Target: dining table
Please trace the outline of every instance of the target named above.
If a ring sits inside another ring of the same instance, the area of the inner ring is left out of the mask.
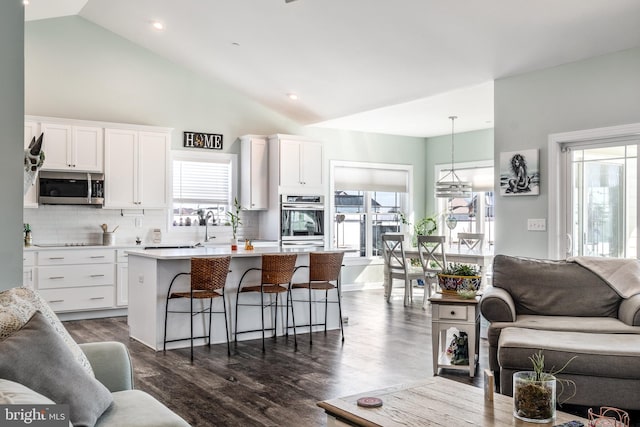
[[[478,249],[469,249],[461,247],[457,245],[445,245],[444,250],[447,263],[460,263],[477,265],[486,278],[488,269],[492,264],[494,253],[493,246],[485,247]],[[419,259],[419,252],[418,247],[409,247],[404,250],[406,259]],[[384,273],[384,279],[385,299],[391,287],[391,277],[385,264]],[[433,255],[440,260],[441,257],[439,251]],[[488,283],[485,279],[483,287]]]

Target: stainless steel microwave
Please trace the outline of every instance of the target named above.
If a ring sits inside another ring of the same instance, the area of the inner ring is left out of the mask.
[[[104,174],[99,174],[72,172],[56,172],[40,171],[39,176],[38,204],[45,204],[70,205],[89,205],[100,206],[104,205]]]

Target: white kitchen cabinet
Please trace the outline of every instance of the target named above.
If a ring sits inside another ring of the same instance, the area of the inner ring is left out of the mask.
[[[26,150],[34,137],[37,139],[39,136],[39,123],[34,121],[25,121],[24,130],[24,147]],[[24,208],[38,208],[38,202],[37,198],[38,194],[38,184],[36,180],[24,196],[23,200],[23,204]]]
[[[53,171],[71,171],[100,173],[104,172],[103,151],[103,129],[99,127],[83,126],[77,126],[65,123],[50,123],[42,122],[39,129],[44,133],[43,148],[45,155],[45,161],[42,169]]]
[[[251,210],[264,210],[268,209],[268,150],[267,137],[254,135],[241,136],[241,198],[240,202],[244,209]]]
[[[35,280],[35,288],[56,312],[71,311],[78,311],[115,308],[115,249],[95,249],[83,248],[79,249],[51,250],[32,252],[37,258]]]
[[[271,161],[271,165],[276,164],[279,170],[278,176],[279,180],[279,193],[310,194],[324,194],[323,163],[323,146],[321,142],[290,135],[275,135],[270,137],[270,148],[274,148],[277,153],[277,163]]]
[[[35,263],[35,254],[32,252],[23,252],[23,286],[33,289],[35,281],[34,275],[35,269],[34,267]]]
[[[116,301],[116,306],[123,307],[128,305],[128,254],[126,254],[126,249],[118,249],[116,252]]]
[[[105,208],[114,208],[118,209],[129,208],[166,208],[168,199],[167,161],[171,135],[167,132],[151,132],[123,129],[110,129],[105,129]]]

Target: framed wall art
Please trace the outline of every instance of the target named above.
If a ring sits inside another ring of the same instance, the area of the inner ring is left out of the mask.
[[[500,153],[500,194],[507,196],[539,195],[540,179],[538,150],[535,149],[517,151]]]

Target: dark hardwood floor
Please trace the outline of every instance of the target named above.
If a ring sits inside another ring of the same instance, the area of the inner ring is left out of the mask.
[[[401,291],[395,291],[391,304],[384,301],[382,291],[375,290],[344,293],[343,314],[349,318],[345,328],[345,342],[341,343],[339,331],[314,332],[313,346],[309,345],[308,334],[299,334],[297,352],[294,348],[292,337],[267,340],[266,352],[262,353],[260,340],[245,341],[232,348],[231,358],[227,356],[226,344],[198,347],[194,351],[194,363],[190,362],[189,349],[156,352],[128,337],[126,317],[64,322],[65,326],[77,342],[113,340],[125,343],[130,350],[135,371],[135,386],[154,396],[195,426],[309,426],[324,425],[326,420],[323,410],[315,406],[318,401],[357,393],[432,376],[431,337],[431,312],[421,308],[419,291],[413,306],[404,308]],[[482,386],[482,374],[470,379],[467,371],[441,371],[441,376],[476,386]],[[487,342],[481,339],[479,374],[487,365]]]

